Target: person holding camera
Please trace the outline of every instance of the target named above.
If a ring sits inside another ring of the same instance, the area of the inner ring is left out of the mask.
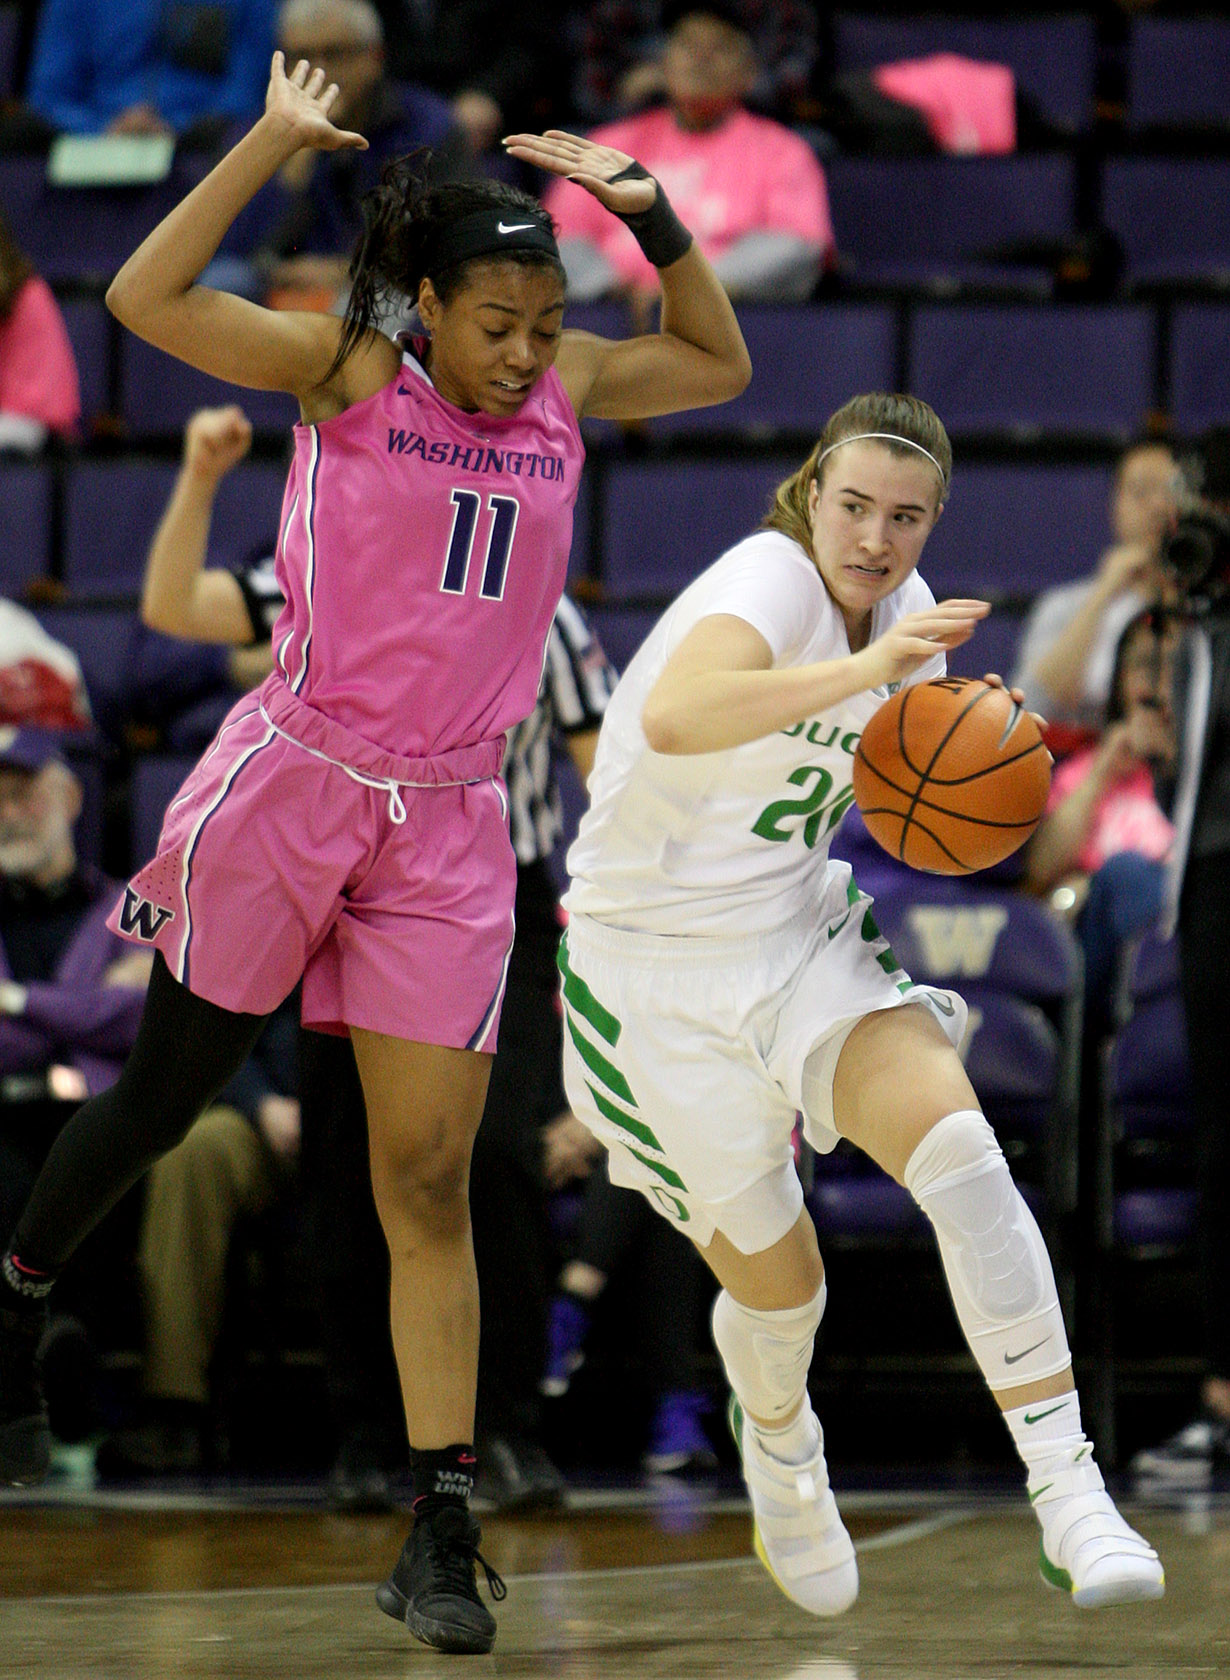
[[[1175,692],[1178,745],[1173,783],[1160,789],[1169,798],[1176,835],[1168,866],[1163,927],[1178,932],[1180,973],[1187,1029],[1198,1185],[1197,1259],[1205,1338],[1205,1370],[1198,1416],[1169,1439],[1136,1455],[1131,1464],[1138,1477],[1179,1487],[1200,1487],[1230,1469],[1230,1225],[1224,1214],[1230,1199],[1230,1133],[1225,1104],[1226,1047],[1225,1000],[1230,993],[1230,427],[1207,434],[1201,445],[1198,494],[1190,499],[1162,546],[1162,560],[1173,578],[1187,623],[1177,662]]]
[[[1117,462],[1109,509],[1113,541],[1102,554],[1094,574],[1040,593],[1024,626],[1012,683],[1024,690],[1030,708],[1045,714],[1051,724],[1090,733],[1101,728],[1110,693],[1116,648],[1127,624],[1165,590],[1158,554],[1165,533],[1174,517],[1177,464],[1170,445],[1157,439],[1130,444]]]

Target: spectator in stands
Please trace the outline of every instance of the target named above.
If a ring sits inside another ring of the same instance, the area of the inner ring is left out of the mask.
[[[32,454],[42,448],[51,433],[71,438],[80,420],[81,405],[76,362],[61,312],[51,291],[16,244],[0,214],[0,450]]]
[[[80,664],[74,651],[51,636],[32,613],[6,599],[0,598],[0,726],[19,725],[51,730],[85,732],[91,725],[91,707]]]
[[[299,1151],[300,1114],[296,1049],[298,992],[268,1020],[251,1056],[177,1147],[157,1162],[146,1179],[138,1248],[144,1342],[142,1368],[143,1418],[115,1433],[99,1450],[95,1465],[105,1480],[197,1471],[207,1463],[210,1368],[224,1317],[228,1255],[238,1222],[269,1209],[288,1179]]]
[[[1031,838],[1026,853],[1026,883],[1035,892],[1048,893],[1065,886],[1085,955],[1086,1007],[1090,1029],[1101,1035],[1111,1026],[1111,996],[1119,959],[1126,942],[1143,934],[1157,920],[1162,905],[1163,863],[1173,841],[1173,829],[1154,796],[1153,770],[1173,760],[1174,741],[1170,702],[1170,674],[1176,635],[1148,609],[1131,620],[1117,644],[1105,729],[1097,742],[1070,755],[1055,770],[1047,814]]]
[[[473,157],[484,159],[484,166],[500,173],[508,162],[492,152],[499,138],[512,132],[542,130],[558,117],[567,76],[564,52],[564,7],[556,0],[539,0],[538,4],[509,6],[506,0],[377,0],[385,25],[393,76],[420,82],[449,100],[454,120],[467,136]]]
[[[1167,583],[1159,564],[1160,541],[1175,515],[1178,471],[1174,455],[1166,442],[1148,441],[1131,444],[1118,461],[1109,507],[1114,542],[1103,553],[1094,576],[1044,591],[1035,602],[1024,629],[1013,684],[1025,690],[1028,706],[1045,714],[1051,724],[1095,732],[1102,724],[1110,692],[1115,650],[1126,624],[1163,594]]]
[[[574,61],[573,102],[578,113],[591,123],[610,122],[662,99],[667,94],[663,61],[667,30],[677,8],[657,0],[599,0],[583,9]],[[815,7],[798,0],[741,0],[737,12],[756,49],[757,75],[747,97],[753,108],[787,123],[797,118],[806,100],[818,56],[818,19]]]
[[[593,131],[593,141],[632,155],[662,181],[730,295],[740,299],[801,300],[809,296],[834,245],[825,180],[819,162],[805,142],[778,123],[748,111],[744,102],[757,77],[753,42],[737,11],[725,0],[685,0],[667,13],[670,25],[662,61],[667,105]],[[615,224],[609,231],[587,205],[588,193],[562,180],[552,185],[544,202],[559,223],[561,255],[567,269],[570,296],[579,302],[622,290],[642,299],[657,292],[656,276],[627,229]]]
[[[432,151],[431,178],[454,179],[471,172],[470,152],[465,136],[444,98],[415,83],[393,83],[387,76],[382,20],[371,0],[285,0],[278,13],[277,38],[290,67],[301,59],[322,67],[340,89],[332,111],[337,121],[365,136],[368,149],[297,153],[240,213],[224,240],[210,283],[296,307],[331,307],[346,294],[348,259],[363,228],[359,197],[378,182],[385,163],[426,146]]]
[[[27,92],[28,105],[55,131],[82,134],[174,135],[189,139],[216,137],[224,121],[257,116],[263,106],[273,44],[273,0],[179,0],[173,5],[154,4],[154,0],[45,0],[36,39]]]
[[[144,999],[149,961],[107,930],[105,922],[120,892],[119,884],[79,861],[73,831],[82,803],[82,786],[62,756],[59,736],[50,730],[0,726],[0,1226],[8,1237],[51,1144],[80,1101],[114,1082],[134,1041]],[[74,1267],[43,1346],[86,1346],[82,1318],[92,1327],[101,1304],[91,1290],[91,1258],[101,1231]],[[67,1439],[88,1433],[92,1423],[90,1397],[76,1388],[66,1393],[47,1368],[48,1396],[56,1433]],[[62,1421],[71,1408],[73,1427]]]
[[[709,1397],[696,1386],[698,1332],[705,1304],[713,1295],[705,1269],[690,1242],[656,1215],[645,1197],[611,1182],[604,1162],[581,1122],[569,1113],[562,1122],[576,1176],[588,1172],[575,1248],[560,1273],[550,1307],[547,1359],[541,1386],[545,1395],[557,1397],[565,1393],[584,1360],[586,1343],[600,1299],[612,1281],[634,1271],[638,1294],[635,1315],[653,1405],[643,1463],[651,1474],[685,1474],[715,1469],[716,1458],[700,1419],[710,1407]]]

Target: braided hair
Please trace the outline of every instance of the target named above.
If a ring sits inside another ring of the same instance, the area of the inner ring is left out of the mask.
[[[430,278],[437,296],[444,305],[463,288],[474,265],[493,260],[492,255],[474,256],[433,270],[432,252],[443,229],[478,210],[503,210],[555,228],[537,200],[516,186],[490,178],[432,183],[428,176],[433,156],[423,148],[385,165],[379,184],[364,195],[360,205],[364,226],[349,264],[351,287],[339,348],[324,380],[331,378],[380,319],[382,305],[395,298],[417,299],[423,278]],[[553,270],[563,283],[565,273],[558,258],[542,250],[511,249],[498,253],[498,260]]]

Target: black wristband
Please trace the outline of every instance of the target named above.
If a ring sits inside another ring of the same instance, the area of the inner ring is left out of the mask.
[[[644,211],[625,214],[614,212],[631,230],[646,258],[658,269],[668,267],[684,256],[693,243],[693,236],[679,219],[659,183],[643,166],[635,161],[611,178],[611,183],[632,179],[653,179],[656,191],[653,203]]]

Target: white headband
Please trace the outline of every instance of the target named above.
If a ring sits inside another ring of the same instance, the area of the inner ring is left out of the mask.
[[[947,475],[937,458],[924,447],[913,440],[894,434],[879,432],[873,432],[848,436],[840,439],[821,452],[816,461],[817,473],[823,460],[837,448],[852,442],[868,440],[881,440],[892,441],[915,449],[926,457],[936,469],[940,476],[942,488],[947,486]]]

